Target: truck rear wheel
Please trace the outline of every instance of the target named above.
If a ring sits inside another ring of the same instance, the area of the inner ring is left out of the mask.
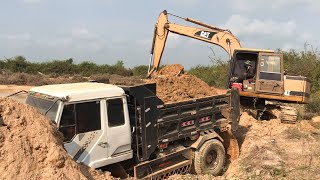
[[[199,175],[200,174],[210,174],[216,176],[220,174],[223,169],[223,168],[225,161],[226,156],[225,154],[225,150],[223,144],[219,141],[215,139],[206,142],[202,145],[200,149],[195,152],[194,167],[195,172]]]

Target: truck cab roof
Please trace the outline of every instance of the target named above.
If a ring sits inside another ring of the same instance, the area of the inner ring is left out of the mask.
[[[63,84],[47,85],[43,86],[35,87],[31,89],[31,93],[38,93],[48,95],[53,97],[62,98],[67,100],[71,102],[74,101],[78,101],[94,99],[113,97],[117,97],[125,95],[125,93],[123,89],[115,85],[109,84],[100,83],[92,82],[84,82],[80,83],[73,83]]]

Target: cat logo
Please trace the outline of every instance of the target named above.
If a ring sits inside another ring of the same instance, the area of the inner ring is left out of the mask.
[[[215,32],[203,31],[199,31],[195,33],[196,36],[200,36],[200,37],[208,39],[212,39],[212,37],[217,33]]]
[[[210,32],[202,31],[201,30],[200,36],[205,38],[209,38]]]

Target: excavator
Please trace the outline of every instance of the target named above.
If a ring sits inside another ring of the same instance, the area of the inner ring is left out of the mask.
[[[283,66],[283,54],[275,53],[273,50],[242,48],[239,40],[234,36],[230,30],[224,29],[209,25],[191,18],[186,18],[170,13],[165,10],[159,16],[155,26],[148,72],[148,77],[158,70],[169,32],[216,45],[224,49],[229,54],[229,70],[227,83],[227,88],[235,88],[239,89],[241,107],[251,110],[257,119],[261,119],[265,113],[276,108],[280,110],[278,117],[284,123],[296,123],[298,116],[298,111],[290,104],[305,104],[309,102],[310,90],[310,81],[306,77],[290,75],[285,74]],[[169,22],[168,15],[174,16],[197,26],[189,26],[181,25]]]

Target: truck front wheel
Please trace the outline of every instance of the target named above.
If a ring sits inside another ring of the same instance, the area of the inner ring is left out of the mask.
[[[225,161],[226,156],[225,154],[225,150],[223,144],[219,141],[215,139],[206,142],[195,152],[194,167],[195,172],[199,175],[200,174],[210,174],[216,176],[220,174],[223,169],[223,168]]]

